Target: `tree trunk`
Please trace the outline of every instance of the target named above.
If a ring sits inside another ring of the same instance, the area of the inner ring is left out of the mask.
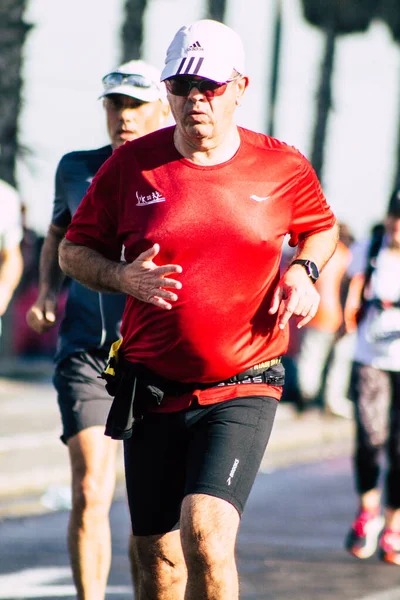
[[[398,98],[398,111],[397,134],[397,142],[396,157],[396,161],[393,182],[393,189],[400,189],[400,102]]]
[[[336,37],[336,29],[333,22],[332,25],[326,29],[325,54],[321,69],[321,75],[318,95],[317,108],[317,113],[312,143],[311,162],[320,181],[322,181],[322,170],[323,170],[326,135],[330,111],[332,104],[331,82],[334,65],[334,61]]]
[[[271,75],[269,89],[270,96],[268,121],[267,128],[268,135],[273,137],[275,134],[275,119],[277,95],[279,75],[280,48],[281,44],[282,14],[282,0],[275,0],[275,8],[274,27],[272,53],[272,62]]]
[[[400,45],[400,5],[399,0],[381,0],[380,12],[380,16],[388,26],[392,34],[395,41]],[[400,189],[400,101],[398,101],[398,123],[397,128],[398,134],[396,158],[397,158],[394,175],[393,188]]]
[[[1,0],[0,7],[0,178],[16,187],[15,172],[17,155],[20,151],[17,138],[18,118],[21,106],[21,91],[22,87],[21,68],[25,38],[30,26],[23,22],[23,15],[26,5],[26,0]]]
[[[207,0],[207,18],[215,20],[220,22],[224,22],[226,7],[226,0]]]
[[[122,62],[126,62],[132,60],[142,58],[143,34],[144,28],[144,15],[147,3],[146,0],[126,0],[124,12],[125,16],[121,34],[122,44]]]

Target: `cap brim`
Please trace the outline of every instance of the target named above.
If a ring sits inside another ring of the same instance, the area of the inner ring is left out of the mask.
[[[171,77],[182,75],[196,76],[206,78],[221,83],[226,81],[231,78],[234,66],[226,62],[223,63],[200,56],[193,60],[181,58],[169,61],[164,67],[161,74],[161,82]],[[199,58],[203,59],[199,65]]]
[[[160,91],[155,88],[150,88],[146,89],[129,86],[125,84],[125,85],[116,86],[112,88],[109,88],[100,95],[99,98],[114,94],[120,94],[131,97],[138,100],[145,102],[152,102],[163,99]]]

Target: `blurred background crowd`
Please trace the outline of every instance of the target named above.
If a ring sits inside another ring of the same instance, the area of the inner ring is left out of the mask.
[[[96,0],[57,0],[2,0],[0,7],[0,179],[12,186],[18,195],[23,233],[20,247],[23,259],[23,274],[2,320],[1,359],[52,360],[57,342],[57,326],[41,337],[26,326],[25,314],[37,296],[39,252],[50,220],[56,164],[65,152],[102,145],[107,140],[98,86],[102,75],[122,61],[141,58],[161,67],[166,44],[178,27],[197,18],[207,17],[226,22],[240,34],[246,48],[250,89],[238,115],[239,124],[271,135],[297,147],[313,164],[331,206],[341,222],[341,238],[335,255],[318,283],[322,303],[315,319],[301,332],[292,326],[291,345],[286,360],[287,382],[284,401],[294,402],[300,412],[316,405],[344,417],[352,417],[347,394],[355,335],[344,331],[343,312],[349,281],[347,271],[354,242],[368,235],[374,226],[383,219],[389,196],[400,184],[400,5],[399,0],[249,0],[245,3],[235,0],[113,0],[101,6]],[[0,220],[7,211],[7,199],[0,189]],[[68,286],[68,280],[58,310],[62,313]],[[291,258],[289,247],[285,247],[283,266]],[[302,362],[314,366],[298,369]]]

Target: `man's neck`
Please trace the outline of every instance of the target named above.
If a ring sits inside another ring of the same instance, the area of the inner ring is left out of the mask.
[[[198,165],[211,166],[226,162],[232,158],[236,153],[240,146],[240,135],[237,127],[235,124],[223,138],[219,137],[208,139],[194,139],[188,138],[182,135],[178,128],[175,129],[174,138],[174,143],[176,148],[181,155],[188,160]]]

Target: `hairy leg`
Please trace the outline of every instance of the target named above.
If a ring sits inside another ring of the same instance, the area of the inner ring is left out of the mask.
[[[129,552],[130,568],[133,585],[135,592],[135,599],[140,597],[140,573],[139,558],[134,536],[130,533],[129,542]]]
[[[184,600],[186,583],[187,573],[181,546],[179,529],[162,535],[142,536],[133,536],[134,553],[137,558],[140,583],[139,587],[138,600]]]
[[[72,508],[69,521],[68,542],[71,566],[79,600],[104,600],[105,592],[111,559],[111,540],[109,522],[109,512],[115,486],[115,467],[117,443],[104,435],[104,428],[95,426],[84,430],[68,440],[68,445],[72,474]]]
[[[181,534],[182,546],[188,572],[188,580],[184,600],[237,600],[239,596],[239,584],[234,552],[240,518],[238,513],[234,506],[228,502],[216,497],[200,494],[193,494],[185,497],[182,505],[181,516]]]

